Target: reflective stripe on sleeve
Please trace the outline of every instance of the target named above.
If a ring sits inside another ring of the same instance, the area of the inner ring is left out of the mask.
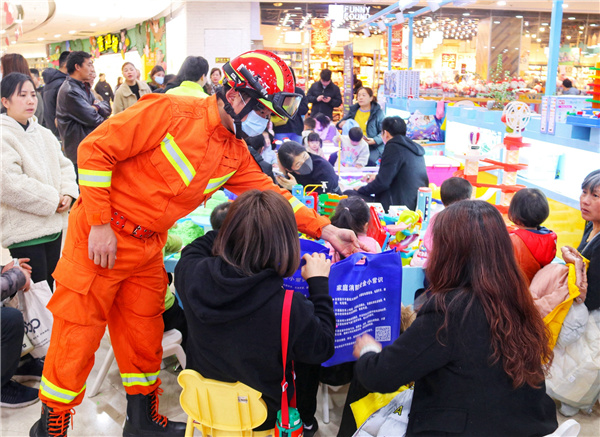
[[[204,189],[204,194],[206,194],[219,189],[222,186],[237,172],[235,171],[232,172],[219,178],[214,178],[209,180],[205,190]]]
[[[145,374],[146,373],[131,373],[121,374],[122,382],[125,387],[138,386],[150,386],[156,383],[158,379],[158,375],[161,371],[157,371],[157,372]]]
[[[68,390],[59,388],[59,387],[49,381],[42,375],[40,386],[40,392],[46,397],[55,401],[63,403],[70,403],[80,394],[86,389],[86,384],[79,392],[75,392]]]
[[[178,173],[184,182],[186,186],[189,186],[196,173],[195,169],[180,148],[179,148],[171,134],[167,134],[161,143],[161,149],[163,153],[168,160]]]
[[[79,184],[83,186],[96,187],[110,187],[111,185],[112,171],[100,171],[90,170],[79,168],[78,171]]]
[[[296,213],[304,204],[295,197],[292,197],[288,200],[293,209],[293,212]]]

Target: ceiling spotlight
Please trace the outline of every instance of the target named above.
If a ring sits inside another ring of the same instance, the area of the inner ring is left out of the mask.
[[[499,6],[504,6],[506,5],[506,1],[498,1],[497,4]]]
[[[540,27],[539,30],[540,32],[544,32],[545,30],[545,28],[544,27]]]
[[[379,29],[379,30],[383,31],[382,32],[386,30],[386,26],[384,22],[383,21],[379,21],[378,23],[377,21],[377,25]]]
[[[544,26],[548,26],[550,24],[548,23],[541,23],[543,27]]]
[[[497,20],[492,23],[496,24],[500,24],[501,22]]]
[[[368,26],[366,26],[363,31],[363,33],[365,37],[369,37],[371,34]]]
[[[521,19],[524,17],[521,15],[516,15],[516,18]]]
[[[536,38],[538,36],[536,34],[532,34],[532,38]]]
[[[568,17],[568,20],[572,20],[570,21],[575,20],[576,20],[576,17]]]
[[[563,8],[567,8],[570,6],[568,4],[564,3],[563,6]]]
[[[579,26],[579,29],[582,30],[584,29],[584,26]]]
[[[0,32],[0,34],[5,34],[6,32],[6,30],[5,29],[1,29]]]
[[[405,19],[404,20],[404,16],[403,11],[401,11],[394,16],[396,16],[396,20],[397,24],[403,24]]]
[[[94,23],[90,23],[91,28],[92,27],[94,27],[98,24]]]
[[[537,42],[541,42],[541,39],[539,38],[537,38]]]
[[[470,16],[470,13],[466,12],[461,15],[465,16]]]
[[[56,34],[55,33],[54,38],[60,38],[61,36],[61,34]]]
[[[569,34],[567,37],[566,35],[566,39],[569,40],[572,38]]]
[[[525,26],[529,26],[529,22],[527,21],[525,21],[524,24]]]
[[[71,34],[74,34],[78,31],[74,30],[72,30],[67,33]]]
[[[44,38],[42,37],[37,38],[38,41],[44,41]]]

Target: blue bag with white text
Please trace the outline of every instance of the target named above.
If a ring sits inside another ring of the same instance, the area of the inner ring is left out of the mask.
[[[356,337],[367,332],[384,346],[391,344],[400,335],[402,272],[401,254],[393,250],[381,253],[357,253],[339,262],[332,265],[329,280],[329,293],[333,300],[336,323],[334,356],[321,365],[327,367],[356,360],[352,354]]]
[[[309,296],[307,282],[301,277],[301,267],[306,263],[301,259],[300,265],[292,277],[284,278],[284,283],[283,285],[286,290],[291,290],[301,292],[307,297]],[[304,239],[300,238],[300,246],[301,252],[300,254],[301,258],[305,254],[320,253],[324,253],[329,259],[329,249],[323,245],[311,240]]]

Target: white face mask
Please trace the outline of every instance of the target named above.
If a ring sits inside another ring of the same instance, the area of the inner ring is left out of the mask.
[[[154,80],[157,84],[162,85],[164,82],[164,76],[155,76]]]
[[[242,129],[244,133],[251,137],[253,136],[260,135],[266,130],[269,120],[260,116],[253,109],[248,115],[245,121],[242,122]]]

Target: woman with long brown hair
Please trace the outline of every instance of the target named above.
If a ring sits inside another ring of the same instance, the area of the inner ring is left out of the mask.
[[[412,381],[416,382],[406,436],[443,434],[479,436],[536,436],[550,434],[557,428],[555,403],[546,395],[544,373],[552,358],[545,325],[535,307],[524,276],[517,265],[508,232],[500,214],[491,204],[481,201],[461,201],[450,206],[437,216],[433,231],[435,250],[431,252],[427,275],[431,283],[429,300],[420,309],[416,320],[392,345],[384,348],[371,337],[365,335],[356,340],[354,352],[358,359],[355,372],[359,382],[369,390],[379,392],[391,392]]]

